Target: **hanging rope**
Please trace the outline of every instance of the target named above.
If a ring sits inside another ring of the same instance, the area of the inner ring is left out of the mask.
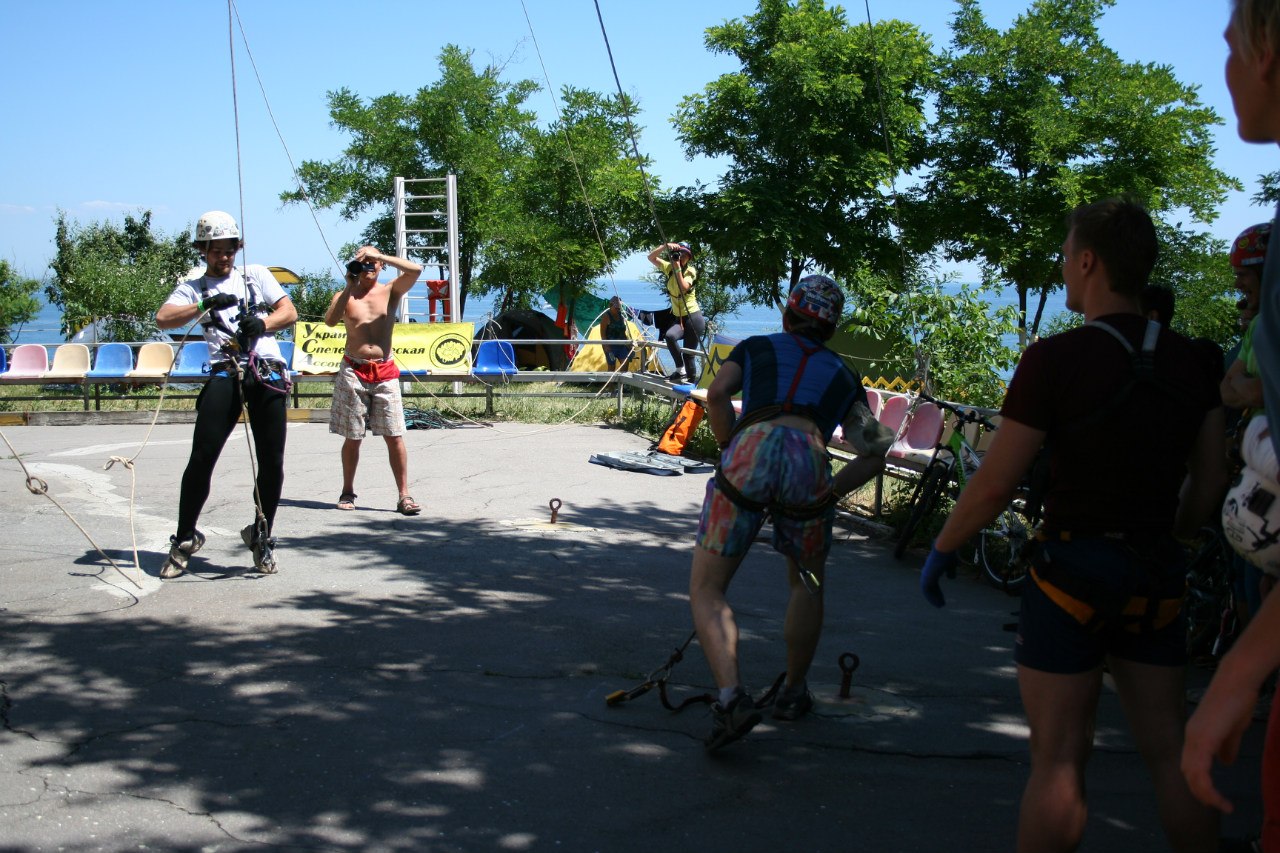
[[[642,183],[651,215],[663,245],[670,242],[656,210],[656,205],[650,187],[650,181],[639,151],[635,128],[629,112],[624,115],[628,133],[632,146],[634,159],[643,179]],[[625,102],[625,95],[623,91],[600,7],[599,0],[593,0],[616,88],[622,102]],[[685,307],[686,317],[689,313],[688,293],[681,292],[681,298]],[[703,337],[699,334],[697,342],[700,350],[706,350]],[[679,369],[683,368],[683,363],[675,365]]]
[[[243,45],[251,66],[270,120],[286,156],[296,185],[309,211],[326,251],[333,262],[336,269],[341,270],[342,267],[328,241],[324,229],[320,223],[317,211],[302,181],[298,170],[273,111],[263,82],[252,53],[244,27],[233,1],[229,0],[229,4],[240,32]],[[232,74],[233,92],[235,86],[234,57],[232,63]],[[237,152],[239,155],[238,128],[237,122]]]
[[[568,133],[568,129],[545,64],[538,40],[524,0],[521,0],[521,5],[550,96],[557,116],[561,134],[593,228],[615,295],[619,292],[613,277],[613,260],[605,246],[584,180]]]
[[[910,317],[914,359],[916,363],[916,377],[924,393],[932,393],[928,377],[929,357],[923,351],[920,338],[920,324],[915,302],[912,298],[915,286],[907,281],[907,253],[901,237],[902,231],[900,221],[900,198],[896,185],[896,160],[894,156],[890,131],[888,126],[884,92],[880,71],[880,54],[877,48],[875,30],[869,7],[869,0],[864,0],[871,49],[879,115],[887,160],[889,167],[893,226],[897,239],[900,258],[900,280],[906,287],[907,304]],[[919,402],[918,397],[912,405]],[[908,421],[904,418],[903,425]]]

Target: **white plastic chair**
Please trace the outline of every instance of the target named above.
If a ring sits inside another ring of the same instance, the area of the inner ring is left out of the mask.
[[[127,378],[134,379],[162,379],[167,375],[174,360],[174,351],[172,345],[161,342],[149,342],[144,344],[139,351],[136,367],[126,374]]]
[[[66,343],[58,346],[54,353],[52,365],[42,378],[51,382],[78,382],[84,380],[90,368],[90,353],[87,345],[75,343]]]

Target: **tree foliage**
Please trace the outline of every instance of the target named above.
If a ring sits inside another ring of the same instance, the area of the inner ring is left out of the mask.
[[[491,230],[492,239],[483,249],[484,268],[477,281],[480,293],[502,288],[517,299],[526,299],[556,285],[565,302],[590,291],[593,280],[614,270],[649,221],[642,173],[630,150],[629,121],[636,109],[629,98],[605,96],[567,86],[562,92],[560,117],[544,130],[531,126],[525,130],[526,147],[522,156],[515,158],[510,179],[501,186],[496,203],[502,214],[502,223]]]
[[[464,303],[478,264],[504,222],[499,201],[523,151],[525,134],[535,117],[524,109],[524,102],[538,87],[531,81],[503,82],[498,67],[491,65],[477,72],[470,52],[448,44],[439,56],[440,80],[410,96],[393,93],[373,98],[367,103],[346,87],[328,94],[331,123],[352,138],[342,156],[331,162],[305,161],[299,169],[302,188],[280,194],[285,203],[307,199],[320,208],[339,206],[342,217],[351,220],[371,211],[376,213],[360,239],[390,252],[394,244],[393,178],[443,177],[451,173],[458,176],[458,215],[461,240],[458,270]],[[410,246],[444,245],[440,234],[416,235]],[[419,258],[444,262],[443,253],[428,254]]]
[[[148,338],[155,330],[153,315],[183,274],[187,273],[199,260],[188,230],[171,237],[151,229],[151,211],[140,211],[139,216],[125,215],[123,225],[107,222],[80,224],[69,220],[64,212],[59,210],[56,221],[56,255],[51,265],[53,277],[46,287],[47,300],[63,311],[62,332],[69,335],[93,321],[101,321],[106,340],[138,340]]]
[[[745,287],[748,298],[756,304],[777,304],[785,289],[810,269],[820,268],[841,277],[865,266],[902,275],[902,256],[893,233],[892,199],[886,191],[895,175],[920,165],[925,155],[925,97],[931,84],[932,55],[928,39],[915,26],[893,20],[870,27],[848,24],[843,9],[817,0],[760,0],[757,13],[707,29],[707,48],[738,58],[741,68],[712,82],[699,94],[686,97],[673,121],[686,154],[728,158],[727,169],[714,190],[699,186],[680,188],[664,206],[666,216],[682,231],[710,247],[722,261],[720,272]]]
[[[11,343],[16,335],[13,331],[15,327],[19,328],[36,317],[41,307],[39,299],[35,295],[40,285],[39,281],[21,276],[7,261],[0,260],[0,340]]]
[[[297,311],[299,320],[309,322],[322,322],[335,293],[342,289],[343,285],[335,280],[326,272],[315,272],[304,270],[296,275],[300,282],[289,287],[289,296]]]
[[[1016,315],[1013,306],[994,309],[983,288],[962,284],[956,293],[932,284],[903,291],[893,278],[867,272],[844,283],[851,295],[849,321],[863,333],[894,342],[886,360],[912,366],[927,361],[930,393],[947,399],[960,400],[976,405],[998,406],[1004,395],[1003,375],[1007,375],[1017,362],[1017,353],[1006,340],[1016,329]]]
[[[1222,120],[1199,100],[1196,87],[1179,83],[1168,66],[1124,62],[1099,37],[1095,22],[1115,0],[1037,0],[1003,33],[986,25],[978,0],[960,0],[952,24],[953,50],[942,59],[942,84],[931,144],[930,169],[914,198],[911,235],[917,247],[926,250],[940,244],[950,260],[980,262],[987,282],[1016,286],[1022,323],[1026,323],[1028,294],[1060,287],[1056,256],[1065,233],[1064,215],[1079,204],[1122,193],[1138,197],[1156,215],[1183,208],[1198,222],[1211,222],[1227,191],[1240,185],[1212,165],[1213,145],[1209,130]]]

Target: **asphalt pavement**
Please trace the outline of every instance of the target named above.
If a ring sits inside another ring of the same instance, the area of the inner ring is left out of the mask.
[[[5,426],[0,473],[0,850],[353,851],[1011,851],[1028,750],[1011,655],[1017,601],[970,575],[945,584],[949,607],[935,612],[917,592],[921,552],[898,562],[876,527],[842,521],[828,568],[826,628],[810,680],[819,700],[814,713],[795,723],[766,722],[717,756],[700,745],[711,724],[705,704],[668,712],[656,690],[611,707],[605,697],[640,684],[689,637],[688,567],[706,475],[652,476],[588,463],[593,452],[646,449],[647,440],[607,426],[496,425],[408,432],[412,492],[425,509],[417,518],[400,516],[381,438],[365,441],[354,512],[338,511],[340,440],[321,423],[290,423],[284,496],[277,520],[279,574],[258,575],[237,531],[253,519],[250,460],[244,433],[237,429],[221,459],[200,527],[209,540],[182,579],[159,581],[190,441],[190,424],[99,423],[80,426]],[[1165,850],[1149,780],[1111,689],[1101,698],[1084,851]],[[729,596],[739,617],[744,678],[759,696],[784,669],[783,612],[787,593],[782,559],[761,541],[746,559]],[[1244,835],[1259,826],[1258,763],[1263,725],[1254,724],[1238,764],[1221,772],[1220,783],[1238,805],[1223,834]],[[671,670],[669,698],[674,704],[712,688],[697,642]],[[859,663],[843,699],[840,680],[855,655]],[[1204,686],[1210,673],[1192,668],[1191,686]]]

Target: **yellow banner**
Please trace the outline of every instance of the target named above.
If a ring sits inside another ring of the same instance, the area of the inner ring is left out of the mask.
[[[402,371],[417,373],[465,374],[471,372],[471,354],[474,325],[470,323],[401,323],[394,326],[392,339],[394,356]],[[330,327],[317,322],[297,322],[294,327],[295,350],[292,365],[293,370],[306,374],[337,373],[346,347],[346,332],[343,326]]]

